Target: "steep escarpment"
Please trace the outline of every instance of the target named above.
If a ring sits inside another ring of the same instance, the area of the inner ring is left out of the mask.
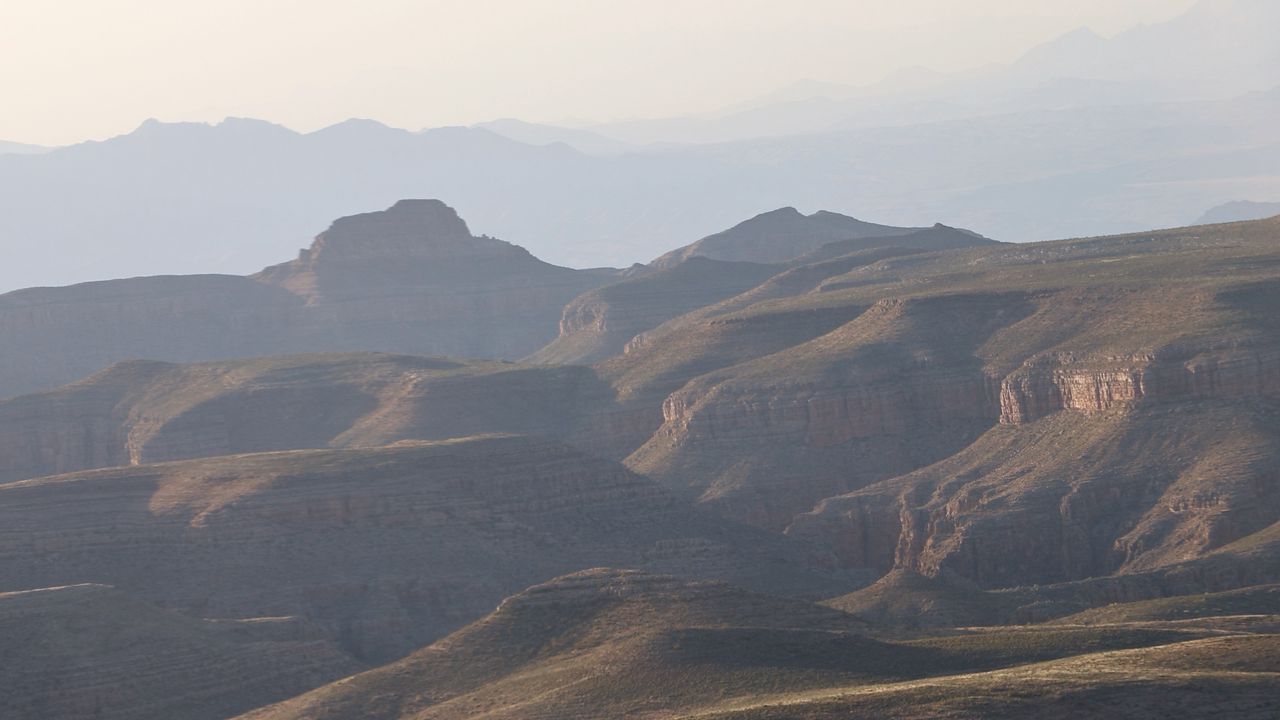
[[[974,445],[934,466],[821,503],[812,513],[798,517],[788,532],[830,550],[837,565],[874,568],[882,573],[896,566],[931,576],[955,575],[987,587],[1056,582],[1150,571],[1207,556],[1280,522],[1280,495],[1274,491],[1280,474],[1280,435],[1275,430],[1276,401],[1255,399],[1248,402],[1215,401],[1159,405],[1129,412],[1112,412],[1086,419],[1062,413],[1025,425],[994,427]]]
[[[1280,394],[1280,318],[1274,310],[1280,302],[1280,279],[1263,276],[1224,280],[1176,290],[1153,289],[1140,296],[1109,303],[1099,315],[1092,332],[1085,330],[1053,350],[1033,355],[1006,378],[1002,391],[1002,422],[1022,423],[1062,409],[1091,413],[1168,401],[1192,401],[1200,399],[1242,399]],[[1127,310],[1143,318],[1146,328],[1132,321],[1117,323],[1112,314]],[[1084,325],[1079,319],[1064,324],[1076,327]],[[1108,332],[1106,326],[1114,324],[1121,326]]]
[[[55,391],[0,401],[0,482],[93,468],[276,450],[380,445],[407,439],[439,439],[488,433],[536,434],[564,439],[606,453],[610,436],[594,420],[609,417],[613,393],[590,369],[579,367],[532,367],[500,362],[363,353],[290,356],[182,365],[145,361],[123,362],[91,377]]]
[[[193,619],[143,603],[107,586],[77,585],[0,594],[0,635],[5,639],[5,652],[0,655],[0,714],[13,720],[81,719],[158,720],[179,717],[195,720],[217,720],[288,697],[363,669],[361,665],[326,642],[312,639],[266,640],[240,634],[223,625]]]
[[[384,659],[402,654],[477,618],[518,588],[575,570],[601,565],[644,567],[687,576],[733,579],[751,586],[783,588],[796,593],[828,594],[840,585],[806,570],[781,539],[712,519],[678,502],[657,485],[620,467],[552,443],[506,435],[461,440],[402,444],[381,448],[252,454],[88,472],[0,485],[0,576],[14,589],[92,582],[110,584],[144,600],[203,618],[305,617],[357,657]]]
[[[103,281],[61,288],[37,288],[0,295],[0,398],[51,388],[79,379],[119,361],[142,358],[174,362],[191,362],[303,352],[370,351],[517,359],[533,352],[555,338],[562,309],[572,298],[613,278],[611,271],[578,271],[546,264],[519,247],[491,238],[473,236],[455,212],[437,200],[405,200],[384,211],[339,219],[294,261],[269,268],[251,278],[224,276],[176,276]]]
[[[731,516],[770,527],[784,527],[793,515],[825,497],[946,457],[972,441],[997,420],[996,387],[973,352],[992,333],[1030,311],[1023,296],[994,294],[881,301],[845,325],[814,340],[762,358],[701,376],[670,396],[663,405],[664,424],[652,439],[629,458],[628,464]]]

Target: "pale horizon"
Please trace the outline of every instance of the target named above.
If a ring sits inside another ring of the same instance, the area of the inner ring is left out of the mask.
[[[306,133],[351,118],[366,118],[409,130],[470,124],[503,118],[575,126],[616,121],[713,113],[805,81],[863,86],[910,67],[953,73],[1014,60],[1025,51],[1081,26],[1109,37],[1142,23],[1164,22],[1186,11],[1194,0],[1090,0],[1068,7],[1046,2],[1010,4],[991,0],[967,3],[809,0],[784,6],[711,0],[698,3],[600,3],[569,0],[537,4],[384,1],[359,5],[343,1],[258,3],[236,0],[216,5],[129,0],[106,6],[86,0],[69,0],[12,8],[0,29],[0,83],[11,103],[0,121],[0,141],[62,145],[128,133],[146,119],[216,123],[226,117],[253,117]]]

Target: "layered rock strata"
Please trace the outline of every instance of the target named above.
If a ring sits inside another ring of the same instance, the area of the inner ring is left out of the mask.
[[[516,589],[566,572],[605,564],[646,567],[692,577],[719,577],[790,592],[824,594],[840,585],[805,570],[780,539],[716,520],[683,506],[657,485],[607,461],[594,459],[556,444],[506,435],[358,450],[264,453],[88,472],[0,485],[0,576],[13,589],[91,582],[110,584],[148,601],[205,618],[306,617],[350,652],[362,658],[383,659],[404,653],[480,616]]]

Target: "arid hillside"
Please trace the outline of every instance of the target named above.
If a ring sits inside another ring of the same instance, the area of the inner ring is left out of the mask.
[[[436,440],[490,433],[536,434],[590,447],[608,443],[607,431],[596,422],[608,419],[614,392],[587,367],[524,366],[506,362],[362,353],[285,356],[181,365],[151,361],[126,361],[64,388],[0,402],[0,482],[87,469],[256,452],[334,447],[371,447],[403,440]]]
[[[1198,626],[1174,627],[1075,626],[977,630],[908,641],[872,639],[857,618],[819,606],[756,595],[717,583],[688,583],[634,572],[592,570],[538,585],[503,602],[492,615],[404,659],[244,716],[246,720],[329,720],[356,717],[384,720],[478,718],[518,719],[650,717],[894,717],[983,716],[1016,717],[1038,702],[1018,687],[1050,693],[1087,717],[1096,697],[1126,697],[1127,708],[1156,698],[1158,708],[1171,709],[1179,702],[1204,709],[1206,691],[1233,690],[1233,698],[1209,697],[1210,707],[1247,709],[1234,717],[1262,718],[1280,705],[1273,694],[1278,636],[1234,632],[1221,635]]]

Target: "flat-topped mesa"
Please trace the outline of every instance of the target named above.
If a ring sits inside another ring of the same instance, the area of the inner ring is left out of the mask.
[[[420,285],[424,279],[438,279],[442,281],[480,280],[480,272],[459,279],[455,274],[461,266],[472,266],[489,274],[506,275],[503,271],[513,265],[525,269],[569,271],[539,261],[523,248],[488,236],[474,236],[455,210],[437,199],[407,199],[399,201],[387,210],[365,213],[339,218],[293,261],[267,268],[257,277],[265,282],[280,285],[304,296],[325,295],[357,282],[366,292],[369,281],[376,281],[393,286]]]
[[[293,261],[264,269],[254,279],[281,288],[304,300],[309,311],[290,329],[303,351],[365,350],[514,359],[528,355],[556,336],[561,309],[574,297],[611,279],[612,271],[575,270],[541,261],[523,248],[488,236],[474,236],[454,209],[437,200],[401,200],[387,210],[339,218]]]
[[[468,227],[455,210],[439,200],[427,199],[407,199],[398,201],[389,209],[339,218],[331,224],[330,228],[318,236],[311,249],[302,251],[302,258],[319,262],[377,257],[392,257],[399,260],[427,257],[438,259],[442,257],[460,257],[488,258],[505,256],[532,257],[524,249],[493,238],[473,236]]]

